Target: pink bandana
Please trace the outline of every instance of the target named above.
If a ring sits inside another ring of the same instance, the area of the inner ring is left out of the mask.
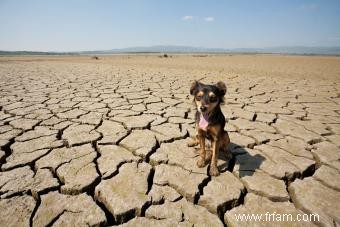
[[[199,128],[200,128],[205,131],[206,131],[209,123],[208,120],[208,114],[202,114],[201,112],[199,124]]]

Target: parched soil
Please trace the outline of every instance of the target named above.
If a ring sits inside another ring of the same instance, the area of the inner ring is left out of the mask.
[[[85,56],[68,56],[0,57],[0,226],[173,226],[284,226],[336,226],[340,224],[340,57],[264,55],[171,55],[166,58],[156,55],[133,55],[99,56],[98,60]],[[194,116],[195,110],[189,91],[191,83],[194,79],[207,83],[215,83],[220,80],[227,84],[227,93],[222,110],[228,120],[226,127],[232,142],[228,147],[229,153],[221,153],[217,164],[221,173],[217,178],[209,175],[209,165],[203,168],[196,167],[199,147],[188,147],[187,144],[195,134]],[[237,219],[241,214],[262,214],[262,221]],[[291,214],[293,220],[278,220],[277,215]],[[298,218],[307,215],[319,216],[299,223]]]

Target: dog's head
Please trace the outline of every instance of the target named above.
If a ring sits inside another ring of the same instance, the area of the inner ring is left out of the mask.
[[[194,96],[194,100],[196,104],[197,108],[198,111],[202,113],[209,113],[217,106],[221,103],[223,102],[224,95],[226,94],[226,87],[225,83],[221,82],[216,83],[218,84],[212,85],[207,85],[196,81],[192,83],[190,90],[190,94]]]

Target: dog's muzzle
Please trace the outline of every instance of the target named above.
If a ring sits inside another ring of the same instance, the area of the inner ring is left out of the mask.
[[[205,112],[207,109],[207,107],[205,106],[201,106],[200,109],[201,112]]]

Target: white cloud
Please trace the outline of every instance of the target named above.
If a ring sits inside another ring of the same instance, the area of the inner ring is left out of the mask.
[[[193,19],[193,16],[188,15],[183,17],[182,16],[182,20],[188,21]]]
[[[211,22],[215,20],[214,17],[205,17],[204,20],[208,22]]]

